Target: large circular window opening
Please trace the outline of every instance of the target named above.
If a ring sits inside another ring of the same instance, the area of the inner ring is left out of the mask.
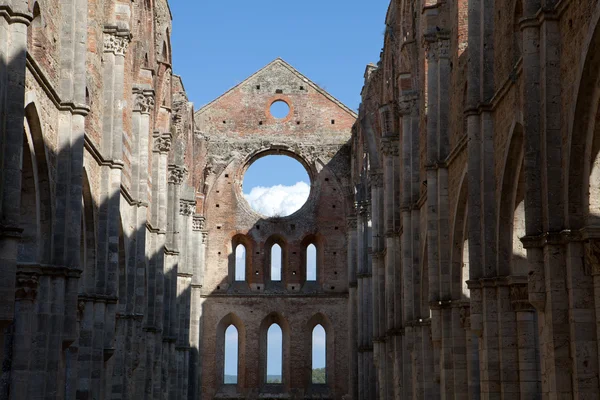
[[[270,108],[270,112],[273,117],[277,119],[284,119],[289,115],[290,111],[290,107],[285,101],[279,100],[277,100],[271,104]]]
[[[302,164],[293,158],[285,155],[268,155],[253,162],[245,173],[243,183],[243,195],[253,210],[262,215],[269,217],[283,217],[291,215],[300,209],[307,202],[310,192],[310,177]]]

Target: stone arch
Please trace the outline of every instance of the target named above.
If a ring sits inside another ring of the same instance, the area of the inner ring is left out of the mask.
[[[301,258],[300,281],[306,283],[307,279],[308,258],[307,255],[308,248],[312,243],[316,248],[316,282],[322,284],[324,272],[324,258],[325,238],[320,233],[306,235],[301,242]]]
[[[497,265],[499,276],[506,276],[515,274],[526,275],[526,254],[520,239],[525,233],[524,198],[524,145],[523,126],[515,121],[512,128],[504,160],[504,169],[501,178],[501,189],[499,193],[498,208],[497,238],[498,242]]]
[[[274,245],[279,245],[281,249],[281,278],[278,282],[285,283],[287,280],[288,276],[287,266],[289,265],[288,260],[288,244],[284,237],[278,234],[276,234],[268,238],[265,243],[265,263],[264,268],[265,282],[272,282],[271,272],[272,254],[272,249]]]
[[[331,388],[335,380],[335,334],[333,325],[328,317],[324,314],[320,312],[311,317],[306,323],[304,331],[304,345],[305,351],[308,356],[306,358],[305,371],[306,387],[310,387],[312,384],[312,336],[313,330],[317,325],[321,325],[324,329],[326,334],[326,385]]]
[[[232,237],[229,261],[229,282],[231,283],[236,282],[235,272],[236,274],[236,250],[239,245],[243,245],[245,249],[245,281],[248,282],[254,274],[252,274],[253,268],[252,256],[254,253],[254,241],[246,235],[241,234],[237,234]]]
[[[171,56],[172,52],[171,45],[171,38],[170,29],[167,27],[165,31],[165,39],[162,46],[162,53],[161,55],[163,59],[161,60],[168,64],[171,64]]]
[[[283,355],[282,366],[282,387],[284,391],[288,390],[290,386],[290,329],[288,321],[279,312],[273,312],[264,318],[260,325],[259,332],[259,385],[263,386],[266,385],[267,377],[267,337],[268,331],[272,324],[276,324],[282,329],[282,351]]]
[[[18,261],[29,263],[50,263],[51,251],[53,199],[50,187],[46,151],[41,124],[35,103],[29,103],[25,108],[25,116],[22,163],[21,214],[21,224],[24,230],[19,246]]]
[[[590,187],[590,176],[595,163],[600,145],[600,124],[595,123],[600,101],[600,72],[600,60],[596,55],[600,50],[600,3],[595,8],[588,37],[584,46],[586,56],[583,60],[580,69],[579,81],[576,86],[577,90],[574,104],[570,113],[570,122],[568,143],[564,160],[566,168],[563,167],[565,183],[563,191],[563,199],[567,205],[565,209],[565,217],[567,221],[567,228],[574,230],[582,229],[586,224],[591,226],[600,224],[600,204],[590,204],[589,199],[595,197],[593,192],[600,188]]]
[[[468,183],[467,168],[465,168],[461,177],[458,195],[454,215],[452,232],[451,265],[451,277],[452,287],[451,292],[453,300],[468,300],[470,296],[465,284],[469,277],[468,272],[468,259],[465,261],[465,245],[468,253],[468,225],[467,221],[468,215],[467,211],[468,207]],[[465,264],[467,269],[465,272]]]
[[[216,330],[216,349],[215,360],[217,387],[220,387],[224,385],[224,374],[225,338],[225,334],[228,327],[232,325],[237,329],[238,333],[238,388],[244,387],[245,378],[246,338],[246,330],[243,322],[240,317],[233,313],[229,313],[218,322]]]
[[[368,155],[369,167],[373,172],[381,167],[379,157],[379,149],[378,142],[376,136],[376,131],[374,127],[375,123],[375,118],[372,114],[368,114],[360,120],[362,127],[362,131],[365,132],[363,137],[364,145]]]
[[[80,258],[81,262],[82,276],[80,280],[80,293],[88,293],[94,290],[95,286],[96,260],[96,235],[94,211],[94,206],[88,172],[87,168],[84,167],[82,175],[82,228]]]

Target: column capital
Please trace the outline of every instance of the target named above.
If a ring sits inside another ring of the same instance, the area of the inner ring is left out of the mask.
[[[154,144],[153,151],[164,154],[168,153],[170,151],[172,142],[172,135],[169,133],[165,133],[161,134],[155,132],[154,137]]]
[[[168,167],[169,175],[168,179],[168,183],[177,185],[181,185],[183,182],[187,174],[188,170],[183,166],[173,165],[169,165]]]
[[[30,273],[18,272],[16,277],[15,298],[17,300],[29,300],[34,301],[37,295],[38,287],[38,277],[34,274]]]
[[[510,287],[510,298],[512,307],[516,311],[533,311],[534,309],[529,301],[528,290],[528,284],[518,283],[520,284],[512,284]]]
[[[131,35],[129,31],[120,31],[115,28],[107,28],[104,32],[104,53],[112,53],[119,56],[124,56],[127,50],[129,44],[131,40]]]
[[[380,149],[381,153],[385,156],[399,156],[399,136],[385,136],[381,138]]]
[[[382,188],[383,186],[383,174],[381,171],[375,170],[377,171],[371,171],[369,178],[370,178],[370,183],[372,187]]]
[[[436,61],[440,59],[450,59],[450,37],[448,33],[443,31],[439,31],[441,32],[428,33],[424,35],[426,43],[426,56],[428,61]]]
[[[417,105],[418,96],[415,94],[404,94],[399,97],[398,103],[398,111],[401,116],[407,116],[411,115],[416,114],[417,110]]]
[[[192,230],[195,231],[201,231],[205,229],[205,217],[201,216],[194,216],[193,219]]]
[[[382,136],[394,135],[394,132],[396,132],[395,126],[396,106],[394,103],[390,102],[379,107],[379,117]]]
[[[195,212],[196,207],[196,203],[195,201],[185,200],[180,200],[180,215],[188,217],[193,215]]]
[[[143,114],[150,114],[153,109],[155,105],[155,95],[154,90],[146,90],[134,89],[133,93],[135,97],[134,101],[133,112],[139,112]]]

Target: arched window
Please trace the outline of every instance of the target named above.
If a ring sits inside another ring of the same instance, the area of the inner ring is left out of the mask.
[[[224,377],[223,384],[238,384],[239,347],[238,330],[234,325],[230,325],[225,332],[224,351]]]
[[[282,384],[283,380],[283,370],[282,366],[283,360],[283,335],[281,327],[275,323],[269,327],[267,334],[267,366],[266,383],[271,384]]]
[[[271,281],[281,281],[282,277],[282,247],[278,244],[274,244],[271,248]]]
[[[326,375],[326,332],[321,324],[315,326],[312,333],[312,384],[327,384]]]
[[[314,244],[310,244],[306,250],[306,281],[317,281],[317,249]]]
[[[246,277],[246,249],[243,244],[239,244],[236,248],[235,253],[235,281],[245,281]]]

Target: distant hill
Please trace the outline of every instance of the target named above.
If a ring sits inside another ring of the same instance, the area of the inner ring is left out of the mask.
[[[278,384],[282,383],[281,376],[282,375],[268,375],[267,379],[267,383],[274,384]],[[224,384],[237,384],[238,382],[238,377],[235,375],[225,375],[224,378]]]
[[[325,384],[326,382],[326,369],[324,368],[317,368],[312,370],[312,383],[315,384]]]
[[[267,378],[267,383],[272,384],[280,384],[282,383],[282,379],[281,375],[268,375]]]

